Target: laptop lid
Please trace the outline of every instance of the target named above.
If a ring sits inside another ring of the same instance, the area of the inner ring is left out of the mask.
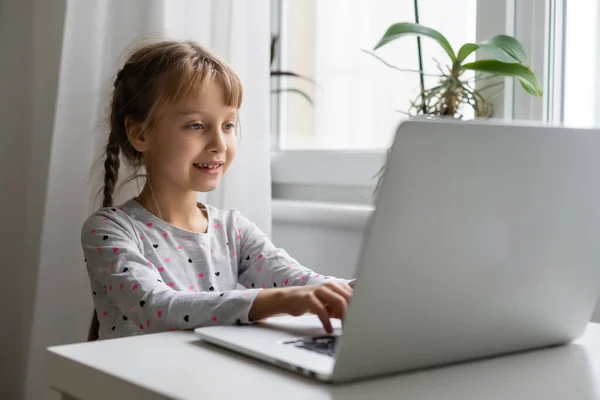
[[[399,126],[373,216],[366,233],[357,273],[357,287],[347,315],[332,378],[341,381],[425,367],[564,342],[575,338],[583,332],[597,300],[600,264],[600,145],[598,131],[520,123],[429,121],[406,121]]]

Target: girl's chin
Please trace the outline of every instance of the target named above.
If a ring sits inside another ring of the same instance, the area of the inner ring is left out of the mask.
[[[220,183],[221,179],[220,178],[218,179],[214,179],[209,182],[210,181],[199,182],[195,182],[192,186],[194,191],[201,192],[210,192],[216,189]]]

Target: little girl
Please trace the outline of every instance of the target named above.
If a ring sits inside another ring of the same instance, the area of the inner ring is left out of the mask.
[[[229,65],[194,42],[164,41],[143,47],[131,55],[115,79],[110,112],[110,132],[106,148],[103,208],[88,218],[82,228],[81,237],[95,308],[88,340],[111,338],[220,324],[244,324],[282,313],[296,316],[309,312],[318,315],[327,332],[333,332],[329,318],[342,318],[353,291],[346,281],[320,275],[300,265],[283,250],[275,247],[265,234],[236,210],[220,210],[208,205],[197,203],[197,193],[214,191],[233,161],[237,147],[236,128],[242,97],[242,88],[239,78]],[[138,196],[119,206],[111,206],[120,164],[120,155],[137,170],[144,166],[146,174],[145,185]],[[238,283],[247,289],[238,291]]]

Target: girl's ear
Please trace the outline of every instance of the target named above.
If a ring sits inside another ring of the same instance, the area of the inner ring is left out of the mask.
[[[144,132],[142,128],[142,123],[136,120],[130,116],[126,116],[124,122],[125,130],[129,141],[133,148],[139,152],[143,152],[147,151],[148,142],[145,137]]]

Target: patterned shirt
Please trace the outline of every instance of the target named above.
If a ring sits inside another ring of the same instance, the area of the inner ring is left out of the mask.
[[[188,231],[172,225],[156,217],[133,199],[120,206],[101,209],[88,218],[82,228],[81,239],[95,307],[100,324],[99,338],[103,339],[221,324],[249,323],[248,314],[259,289],[322,283],[334,278],[320,275],[301,265],[283,250],[276,248],[264,233],[235,209],[223,210],[199,204],[208,213],[208,229],[206,233]]]

